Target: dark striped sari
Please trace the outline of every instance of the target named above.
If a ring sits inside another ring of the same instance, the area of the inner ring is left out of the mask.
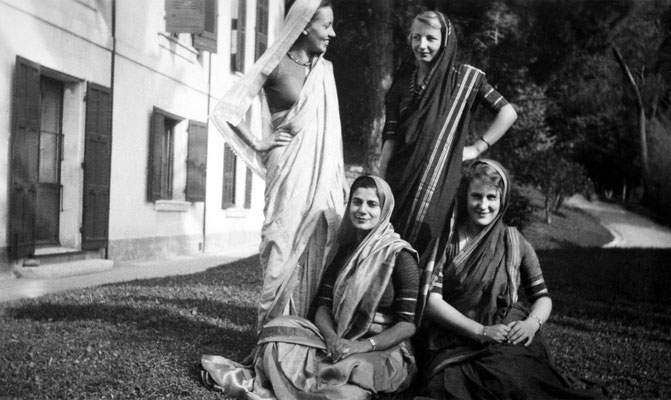
[[[425,359],[422,378],[426,381],[422,388],[423,399],[498,399],[605,399],[599,387],[587,392],[585,384],[564,375],[557,369],[541,332],[537,332],[529,346],[522,345],[483,343],[438,326],[428,317],[420,334],[426,347],[422,351]],[[443,273],[436,274],[432,292],[442,294],[443,300],[465,316],[486,326],[524,320],[529,316],[529,310],[518,300],[518,291],[522,283],[529,302],[548,294],[535,253],[518,230],[501,222],[510,201],[510,182],[507,174],[500,164],[491,160],[480,160],[473,164],[484,163],[496,170],[503,179],[500,210],[495,219],[467,244],[463,250],[459,251],[456,226],[441,260],[435,267]],[[457,214],[467,212],[458,207]]]
[[[399,69],[387,97],[387,119],[383,134],[384,140],[396,140],[395,150],[391,157],[385,178],[392,188],[397,204],[391,220],[396,231],[418,251],[422,259],[420,266],[426,276],[430,276],[436,253],[440,254],[447,241],[455,196],[460,179],[463,150],[470,119],[476,104],[483,104],[494,113],[508,103],[487,83],[484,73],[473,66],[455,63],[457,40],[452,25],[443,14],[437,13],[441,19],[442,48],[429,74],[424,87],[418,87],[415,83],[416,67],[414,57],[410,57]],[[421,317],[426,291],[420,293],[417,322]]]

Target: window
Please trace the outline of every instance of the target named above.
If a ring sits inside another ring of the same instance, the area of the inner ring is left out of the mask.
[[[268,40],[269,9],[268,0],[258,0],[257,7],[256,37],[255,55],[255,59],[257,59],[264,53],[267,48]]]
[[[217,53],[217,10],[218,0],[165,0],[165,7],[166,31],[170,33],[189,33],[194,34],[193,45],[197,49],[213,53]]]
[[[231,52],[231,71],[240,72],[244,72],[245,47],[246,37],[246,0],[232,0],[232,15],[237,17],[232,19]]]
[[[204,51],[208,51],[211,53],[217,53],[217,28],[218,12],[217,8],[218,4],[218,0],[205,0],[204,28],[202,32],[194,36],[193,44],[195,48]]]
[[[175,127],[182,119],[155,107],[152,116],[152,124],[150,136],[150,140],[148,186],[148,197],[149,201],[173,199],[174,143]]]
[[[236,184],[236,170],[237,158],[232,149],[228,144],[224,144],[223,186],[222,193],[222,209],[230,208],[235,206]]]
[[[252,168],[247,167],[246,172],[246,178],[245,195],[244,208],[248,209],[251,208],[252,193],[252,189],[253,173],[251,169]]]

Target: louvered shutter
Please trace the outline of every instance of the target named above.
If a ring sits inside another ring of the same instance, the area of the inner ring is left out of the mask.
[[[252,170],[248,167],[247,166],[246,172],[245,195],[244,208],[248,209],[251,208],[252,193],[252,189],[253,175]]]
[[[235,207],[235,187],[237,158],[232,149],[228,144],[224,144],[224,166],[223,177],[222,200],[222,209]]]
[[[188,135],[187,170],[186,193],[186,200],[192,202],[205,200],[206,171],[207,159],[207,124],[196,121],[189,121]]]
[[[84,183],[82,237],[82,249],[91,250],[106,247],[108,238],[111,148],[112,130],[112,113],[110,89],[89,82],[87,89],[85,143]]]
[[[258,0],[257,7],[257,15],[256,36],[255,55],[255,59],[257,59],[264,53],[267,48],[268,40],[268,17],[269,11],[268,0]]]
[[[11,170],[9,238],[8,239],[9,251],[13,258],[17,259],[33,255],[35,248],[35,232],[36,194],[38,179],[40,116],[40,69],[39,65],[18,56],[16,60],[15,83],[12,102],[13,106],[13,119],[11,143]]]
[[[217,53],[217,32],[218,10],[218,0],[204,0],[205,4],[204,25],[204,29],[202,33],[194,36],[193,46],[197,49],[204,51],[208,51],[211,53]]]
[[[235,70],[240,72],[244,72],[245,64],[245,54],[246,32],[246,0],[239,0],[238,5],[237,33],[237,43],[236,66]]]
[[[166,26],[166,31],[170,33],[191,33],[198,34],[204,32],[205,24],[205,0],[165,0]]]
[[[161,172],[161,168],[164,162],[163,157],[163,144],[165,128],[165,118],[155,107],[152,116],[150,139],[149,156],[147,180],[148,186],[148,200],[153,202],[162,198],[161,181],[162,176]]]

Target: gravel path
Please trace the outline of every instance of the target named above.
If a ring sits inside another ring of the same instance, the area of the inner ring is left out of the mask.
[[[588,201],[583,197],[578,195],[568,199],[565,203],[569,206],[580,208],[599,219],[603,226],[609,230],[615,239],[603,247],[637,248],[671,248],[671,228],[658,224],[650,219],[635,213],[631,212],[616,204],[606,203],[599,201]]]

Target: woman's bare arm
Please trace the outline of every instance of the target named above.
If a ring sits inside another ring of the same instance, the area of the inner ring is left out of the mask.
[[[231,129],[252,149],[257,152],[264,152],[270,150],[275,147],[284,146],[288,145],[294,137],[288,132],[280,130],[274,132],[270,135],[260,140],[252,133],[244,122],[242,122],[236,126],[237,125],[228,124]]]
[[[440,294],[435,293],[431,293],[427,302],[426,311],[426,315],[439,325],[451,330],[456,333],[477,341],[491,341],[501,343],[506,340],[510,328],[505,325],[501,324],[486,326],[467,317],[445,301]]]
[[[487,150],[503,136],[517,119],[517,114],[514,108],[510,103],[501,108],[490,125],[479,139],[472,145],[464,148],[463,157],[463,161],[474,159]]]

